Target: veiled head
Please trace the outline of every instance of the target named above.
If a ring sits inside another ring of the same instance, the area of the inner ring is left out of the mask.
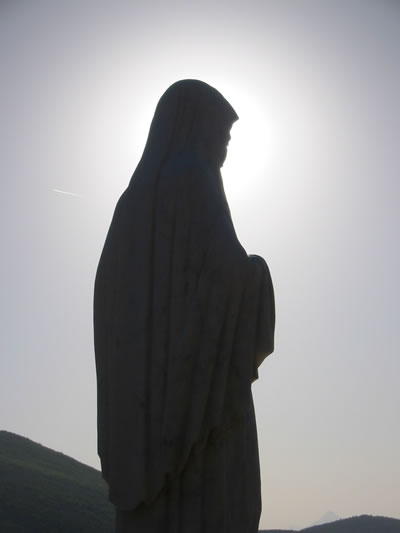
[[[194,153],[208,164],[220,168],[225,160],[232,124],[239,118],[229,102],[215,89],[202,81],[189,79],[179,81],[170,86],[161,98],[157,106],[150,130],[146,150],[162,152],[163,158],[186,151]]]

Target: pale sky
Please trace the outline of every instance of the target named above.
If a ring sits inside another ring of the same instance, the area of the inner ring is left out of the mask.
[[[223,176],[236,230],[246,250],[266,257],[275,285],[277,312],[276,351],[262,364],[259,380],[253,387],[258,423],[263,499],[262,528],[306,527],[330,509],[343,518],[364,513],[400,517],[400,345],[399,148],[400,120],[400,0],[305,0],[191,1],[0,0],[0,139],[2,260],[0,264],[1,297],[0,428],[16,432],[98,468],[96,449],[96,401],[92,322],[92,300],[95,271],[116,201],[125,188],[140,157],[157,100],[170,84],[182,78],[198,78],[220,89],[241,117],[234,127]]]

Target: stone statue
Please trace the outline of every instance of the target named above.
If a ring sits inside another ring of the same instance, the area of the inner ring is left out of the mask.
[[[236,236],[224,191],[220,170],[225,158],[232,125],[238,118],[232,107],[217,90],[198,80],[183,80],[174,84],[164,93],[157,106],[143,155],[126,190],[118,201],[97,270],[94,299],[94,325],[98,396],[98,449],[104,478],[108,484],[110,501],[116,506],[116,531],[142,533],[255,533],[258,529],[261,501],[258,447],[251,384],[258,376],[257,369],[265,357],[272,352],[275,315],[272,283],[267,265],[261,257],[247,255]]]

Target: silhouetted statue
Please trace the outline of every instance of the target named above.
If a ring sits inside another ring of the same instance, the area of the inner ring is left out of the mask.
[[[185,80],[173,84],[162,97],[156,109],[143,155],[127,189],[118,201],[98,267],[95,286],[94,320],[98,394],[98,448],[104,478],[108,484],[110,501],[117,507],[116,531],[142,533],[253,533],[258,530],[261,502],[258,448],[251,384],[257,377],[257,367],[272,350],[275,315],[272,285],[267,265],[261,257],[247,255],[235,234],[220,174],[236,113],[218,91],[201,81]]]

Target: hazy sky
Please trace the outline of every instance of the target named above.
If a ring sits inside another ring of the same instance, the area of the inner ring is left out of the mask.
[[[277,310],[276,351],[262,364],[259,381],[253,386],[257,414],[263,490],[262,528],[305,527],[331,509],[342,517],[365,513],[400,517],[400,354],[399,145],[400,123],[400,0],[153,1],[0,0],[0,138],[2,259],[0,264],[1,304],[0,425],[96,467],[96,400],[92,324],[92,299],[95,270],[116,201],[125,188],[141,154],[156,102],[172,82],[186,77],[202,79],[222,91],[241,117],[234,127],[223,175],[238,236],[248,252],[263,255],[269,263],[275,287]]]

